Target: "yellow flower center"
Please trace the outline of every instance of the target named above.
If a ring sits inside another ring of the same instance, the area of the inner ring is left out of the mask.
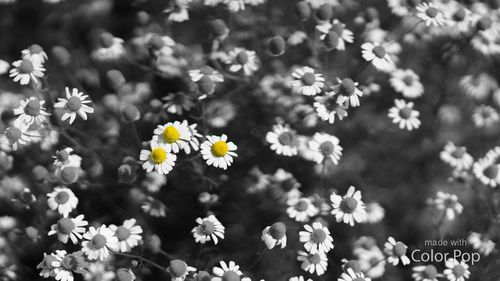
[[[159,164],[165,161],[167,157],[167,152],[162,148],[154,148],[151,153],[151,160],[157,164]]]
[[[224,141],[216,141],[212,146],[211,150],[213,155],[214,155],[217,157],[221,157],[225,156],[228,151],[228,146],[226,142]]]
[[[173,126],[169,126],[165,128],[163,133],[163,137],[166,143],[175,143],[180,137],[180,133],[178,129],[177,129]]]

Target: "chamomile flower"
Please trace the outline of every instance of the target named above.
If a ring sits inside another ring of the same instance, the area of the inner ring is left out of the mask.
[[[409,69],[406,70],[398,69],[391,73],[390,83],[393,88],[397,92],[401,93],[404,97],[413,99],[419,97],[423,94],[424,90],[423,86],[420,81],[419,77],[416,73]]]
[[[224,81],[224,78],[222,74],[216,70],[215,70],[209,66],[204,66],[199,69],[197,69],[189,70],[188,73],[190,77],[191,80],[196,83],[196,82],[200,81],[203,77],[208,77],[211,81],[215,82],[220,83]]]
[[[315,101],[313,105],[319,118],[331,124],[335,123],[336,116],[338,120],[343,120],[343,118],[347,116],[347,106],[342,104],[338,103],[338,99],[334,91],[331,91],[324,94],[326,95],[315,97]]]
[[[295,277],[291,277],[288,281],[312,281],[312,279],[306,279],[302,276],[293,276]]]
[[[108,229],[111,229],[118,240],[118,245],[117,250],[121,252],[128,252],[134,247],[140,244],[142,240],[141,234],[143,233],[142,227],[136,224],[136,220],[133,218],[124,221],[122,225],[118,226],[114,225],[110,225]]]
[[[87,232],[82,236],[86,241],[82,241],[82,250],[85,254],[89,260],[95,260],[97,259],[102,261],[108,257],[110,250],[113,251],[117,250],[119,242],[117,237],[114,235],[114,231],[109,228],[105,225],[101,225],[97,230],[95,227],[91,226]]]
[[[312,274],[316,273],[316,275],[320,276],[324,274],[326,272],[328,264],[328,259],[326,255],[326,254],[319,252],[312,254],[303,251],[299,251],[298,253],[297,260],[301,262],[301,267],[303,270]]]
[[[387,0],[389,8],[390,8],[392,13],[396,15],[401,17],[406,15],[412,10],[416,7],[412,4],[415,2],[419,3],[417,2],[419,1],[396,0]]]
[[[395,65],[387,49],[378,42],[370,43],[372,42],[367,42],[361,45],[362,51],[362,57],[368,62],[369,62],[379,70],[388,72],[394,69]]]
[[[419,266],[416,266],[412,268],[413,273],[412,276],[415,281],[438,281],[439,274],[436,267],[433,265],[423,265]]]
[[[315,133],[312,139],[308,142],[308,146],[311,151],[312,155],[311,155],[314,161],[319,164],[323,163],[326,159],[330,159],[336,166],[342,155],[343,148],[339,145],[339,139],[335,136],[324,133]]]
[[[451,259],[446,260],[445,264],[446,268],[443,272],[447,279],[451,281],[465,281],[463,280],[469,279],[470,275],[469,266],[463,261],[459,262],[459,261],[453,258],[449,258]]]
[[[74,279],[73,273],[83,274],[87,273],[86,268],[88,268],[89,264],[85,259],[81,251],[76,252],[68,254],[65,250],[56,250],[55,256],[58,261],[51,263],[56,266],[53,270],[53,275],[56,280],[61,281],[73,281]]]
[[[280,244],[282,249],[286,247],[287,242],[286,231],[286,227],[284,223],[280,222],[277,222],[270,226],[267,226],[262,232],[261,240],[262,239],[266,245],[268,249],[271,249]]]
[[[58,264],[59,264],[55,254],[52,254],[48,255],[44,252],[44,257],[42,261],[38,264],[36,268],[41,270],[39,274],[39,276],[46,278],[53,277],[55,276],[54,270]]]
[[[184,281],[190,272],[195,272],[196,268],[189,266],[183,261],[179,259],[174,259],[169,262],[169,266],[167,269],[168,272],[172,277],[171,281]]]
[[[45,68],[43,66],[38,60],[33,60],[26,58],[25,59],[19,60],[12,63],[13,68],[11,68],[9,77],[13,77],[13,82],[18,82],[22,85],[27,85],[31,82],[38,83],[40,78],[44,77]]]
[[[84,120],[87,120],[87,114],[94,113],[94,109],[86,104],[92,102],[87,98],[89,97],[78,90],[79,89],[73,88],[70,92],[70,90],[67,86],[65,89],[66,94],[66,98],[58,98],[58,102],[54,104],[54,107],[63,109],[65,111],[61,118],[63,122],[69,119],[69,124],[71,124],[75,121],[77,114]]]
[[[305,198],[291,197],[287,202],[288,207],[286,211],[290,218],[294,219],[299,222],[307,222],[312,217],[316,216],[319,212],[318,208],[314,206],[309,198]]]
[[[101,34],[99,40],[101,45],[93,51],[92,50],[91,56],[94,60],[101,61],[106,61],[117,60],[125,54],[125,49],[123,45],[123,39],[115,37],[109,33],[105,32]]]
[[[331,194],[330,199],[332,202],[332,206],[333,208],[331,212],[335,217],[337,222],[342,222],[347,223],[354,227],[354,222],[363,222],[366,218],[366,212],[364,204],[361,200],[361,191],[356,190],[354,186],[350,186],[345,196],[341,196],[334,193]]]
[[[237,157],[236,151],[237,147],[233,142],[228,142],[226,134],[222,134],[222,136],[207,136],[207,140],[201,144],[201,153],[204,160],[206,160],[207,165],[209,165],[226,170],[232,163],[234,157]]]
[[[75,154],[71,154],[73,153],[73,149],[69,147],[68,147],[61,150],[58,150],[54,156],[51,157],[54,159],[54,165],[59,168],[61,169],[64,167],[80,167],[81,165],[82,158]]]
[[[150,150],[141,150],[140,156],[140,160],[144,162],[142,165],[143,169],[149,172],[154,170],[159,173],[163,175],[167,174],[172,170],[175,165],[175,162],[177,158],[176,154],[171,153],[171,147],[159,143],[153,140],[150,144]]]
[[[400,260],[403,265],[408,265],[410,262],[410,260],[406,255],[408,247],[403,243],[395,240],[393,237],[388,237],[387,241],[384,245],[384,252],[388,255],[387,260],[390,263],[395,266],[399,264]]]
[[[474,125],[478,128],[490,128],[497,124],[500,120],[500,116],[498,112],[492,107],[488,105],[483,105],[476,107],[472,116],[472,121],[473,119]]]
[[[472,74],[466,75],[460,78],[459,84],[463,92],[468,96],[473,98],[477,100],[484,100],[489,96],[491,92],[498,88],[498,84],[495,79],[491,76],[485,73],[479,73],[477,74]]]
[[[296,136],[296,132],[294,130],[290,129],[288,125],[277,124],[273,126],[272,130],[266,134],[266,140],[270,145],[271,150],[275,151],[278,155],[291,156],[297,155],[298,151],[298,144]]]
[[[31,97],[20,101],[19,107],[13,109],[14,115],[18,116],[15,122],[15,124],[23,123],[29,126],[35,124],[38,126],[44,124],[48,122],[47,116],[51,115],[46,111],[46,108],[44,107],[45,101],[39,99],[35,97]]]
[[[36,61],[40,63],[41,64],[45,63],[48,59],[47,53],[45,52],[41,46],[37,44],[33,44],[28,48],[21,51],[22,58],[24,59],[28,59],[32,61]]]
[[[173,122],[169,122],[163,125],[158,125],[154,132],[153,140],[158,143],[166,147],[174,153],[177,153],[185,147],[190,139],[191,135],[190,129],[187,122],[182,122],[177,121]]]
[[[449,221],[454,219],[456,215],[461,214],[463,210],[463,206],[458,202],[458,198],[457,195],[453,194],[446,193],[439,191],[438,191],[436,195],[436,197],[433,201],[433,205],[434,205],[436,209],[441,210],[445,213],[446,217]]]
[[[466,147],[462,146],[455,146],[455,143],[449,142],[445,145],[444,149],[440,154],[441,160],[448,164],[452,167],[459,170],[467,170],[472,167],[474,161],[471,155],[467,153]]]
[[[146,213],[154,217],[165,217],[166,215],[167,208],[162,202],[151,197],[147,197],[145,201],[141,204],[141,209]]]
[[[201,139],[202,135],[198,132],[197,128],[197,124],[194,123],[190,125],[188,124],[187,120],[183,120],[182,125],[187,126],[190,133],[190,135],[187,146],[186,144],[183,149],[186,154],[190,154],[192,150],[193,151],[198,151],[200,146],[199,139]]]
[[[333,31],[337,34],[339,38],[338,43],[336,49],[339,50],[345,50],[346,43],[353,43],[354,39],[353,32],[345,28],[345,24],[341,23],[338,19],[334,19],[330,22],[332,23],[328,22],[322,23],[316,26],[316,29],[321,32],[320,39],[324,40],[328,33]]]
[[[338,280],[339,281],[371,281],[371,278],[365,277],[364,273],[360,272],[354,272],[353,269],[349,268],[348,268],[346,272],[342,273],[341,276]]]
[[[418,118],[420,114],[419,112],[413,109],[414,104],[411,102],[406,103],[404,100],[394,99],[395,106],[390,109],[388,115],[392,120],[392,122],[398,124],[400,129],[406,129],[410,131],[419,128],[421,123]]]
[[[479,181],[485,185],[492,187],[497,187],[500,183],[500,165],[497,163],[498,153],[495,152],[499,150],[496,149],[494,150],[490,150],[496,153],[487,153],[483,158],[478,159],[473,165],[473,172],[475,176]]]
[[[244,75],[248,76],[253,74],[259,67],[260,63],[255,51],[247,50],[243,48],[235,48],[228,53],[228,60],[225,62],[230,65],[228,70],[231,72],[243,72]]]
[[[352,107],[356,107],[360,105],[359,97],[363,97],[363,92],[357,88],[358,83],[353,81],[352,79],[348,78],[343,79],[337,78],[338,84],[332,87],[332,89],[337,95],[337,102],[340,104],[344,104]]]
[[[489,239],[487,235],[483,235],[479,233],[475,232],[472,232],[467,238],[470,245],[476,250],[480,253],[485,256],[487,256],[495,250],[495,243],[491,240]]]
[[[57,223],[52,225],[51,229],[48,233],[49,236],[57,234],[58,240],[63,243],[67,243],[70,238],[73,244],[77,244],[78,240],[82,238],[82,234],[85,233],[85,228],[88,224],[88,222],[84,220],[84,215],[80,215],[75,218],[71,218],[65,217],[59,219]]]
[[[1,140],[2,144],[6,144],[9,147],[14,151],[18,150],[19,146],[23,146],[31,142],[34,139],[27,134],[28,126],[23,123],[19,123],[9,127],[5,130]]]
[[[60,214],[64,217],[68,217],[69,213],[77,207],[79,200],[71,190],[65,187],[55,187],[53,192],[47,194],[48,198],[47,202],[50,209],[54,211],[57,210],[59,214]]]
[[[300,94],[307,96],[313,96],[320,93],[325,84],[325,80],[321,73],[315,73],[315,71],[312,67],[305,66],[297,69],[293,71],[291,75],[293,79],[290,83],[292,90]]]
[[[196,242],[199,243],[204,244],[208,241],[213,241],[215,245],[218,243],[219,239],[224,239],[225,228],[220,222],[214,215],[210,215],[207,217],[202,219],[200,217],[196,219],[198,226],[194,227],[191,231]]]
[[[443,26],[447,24],[447,20],[444,13],[441,9],[440,7],[431,2],[431,3],[424,2],[416,7],[417,12],[416,16],[422,20],[424,23],[425,21],[426,26],[433,26],[438,27]]]
[[[366,214],[367,212],[366,219],[363,221],[366,223],[375,223],[379,222],[383,219],[385,215],[385,211],[383,207],[379,204],[375,202],[370,202],[372,203],[367,203],[365,206]]]
[[[306,224],[304,227],[307,231],[299,231],[299,240],[304,243],[305,248],[310,254],[322,253],[326,254],[333,249],[333,240],[327,227],[323,226],[322,222],[313,222],[311,226]]]
[[[211,281],[235,280],[240,280],[243,273],[241,272],[240,267],[233,261],[228,262],[230,263],[223,262],[225,261],[220,261],[220,267],[215,266],[212,270],[214,276],[212,277]]]

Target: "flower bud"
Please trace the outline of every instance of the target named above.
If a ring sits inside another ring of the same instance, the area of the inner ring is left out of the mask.
[[[286,233],[286,227],[284,223],[280,222],[275,222],[269,229],[269,235],[275,239],[278,240],[284,237]]]
[[[107,71],[106,75],[108,82],[113,89],[118,89],[126,83],[126,80],[122,73],[118,70],[114,69]]]
[[[78,179],[78,168],[74,167],[66,167],[61,170],[60,175],[61,179],[64,184],[68,184],[75,183]]]
[[[104,48],[108,48],[112,46],[114,42],[114,36],[111,34],[107,32],[103,32],[100,36],[99,40],[101,44]]]
[[[52,55],[58,63],[64,66],[66,66],[70,63],[71,59],[71,55],[67,49],[61,46],[54,46],[51,50]]]
[[[488,29],[492,26],[493,22],[488,16],[485,16],[480,19],[479,20],[476,25],[478,29],[483,31]]]
[[[135,169],[131,166],[127,164],[122,164],[118,169],[118,176],[119,182],[129,184],[133,183],[137,178],[137,174]]]
[[[161,240],[158,235],[152,234],[147,241],[147,245],[151,251],[155,253],[160,251],[161,249],[161,244],[162,244]]]
[[[132,105],[128,105],[124,107],[122,111],[122,116],[125,123],[132,123],[140,119],[141,115],[139,110],[136,106]]]
[[[323,41],[326,47],[330,49],[334,49],[337,48],[338,45],[340,40],[340,36],[334,31],[330,31],[325,37]]]
[[[268,47],[269,50],[272,55],[277,56],[282,55],[285,51],[286,44],[284,39],[280,36],[275,36],[269,40]]]
[[[150,16],[147,12],[143,11],[139,11],[136,15],[137,23],[138,21],[139,25],[147,25],[150,21],[151,17]]]
[[[227,26],[223,20],[219,19],[214,19],[216,20],[211,21],[210,25],[212,33],[217,37],[226,37],[229,32],[229,30]]]
[[[333,8],[331,5],[327,4],[323,4],[316,12],[316,16],[319,20],[324,21],[329,21],[333,16]]]
[[[170,261],[168,269],[169,273],[173,276],[171,277],[178,278],[184,276],[187,272],[187,265],[184,261],[177,259],[173,259],[175,260]]]
[[[203,94],[208,95],[212,94],[215,90],[215,84],[208,76],[204,75],[197,83],[198,88],[199,92]]]
[[[208,272],[204,271],[199,271],[196,276],[196,281],[209,281],[211,280],[211,276]]]
[[[306,20],[310,17],[311,13],[311,8],[307,2],[305,1],[301,1],[296,4],[295,9],[296,14],[299,18],[301,20]]]
[[[44,181],[48,174],[48,170],[44,167],[40,165],[36,165],[38,166],[33,167],[32,171],[32,175],[35,180],[38,181]]]
[[[37,229],[36,228],[32,226],[29,226],[25,228],[25,232],[26,234],[31,240],[36,241],[40,238],[40,235]]]
[[[135,276],[132,271],[128,268],[119,268],[116,272],[116,280],[119,281],[131,281],[135,280]]]

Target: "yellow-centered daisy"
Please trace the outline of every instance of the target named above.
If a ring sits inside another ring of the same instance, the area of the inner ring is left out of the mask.
[[[159,143],[152,139],[150,146],[151,150],[142,150],[140,154],[140,160],[144,162],[142,166],[145,171],[150,172],[155,170],[159,173],[164,175],[169,173],[173,168],[175,166],[175,162],[177,158],[176,154],[171,153],[171,148],[164,144]]]
[[[153,140],[170,148],[173,153],[178,153],[182,149],[184,149],[191,137],[191,132],[187,123],[182,123],[178,121],[173,122],[169,122],[163,125],[159,125],[154,131],[155,136],[153,136]]]
[[[227,142],[227,137],[224,133],[222,136],[207,136],[207,140],[201,144],[201,153],[203,157],[206,161],[207,165],[211,165],[218,168],[227,169],[227,167],[231,165],[233,161],[233,157],[237,157],[237,154],[233,151],[236,151],[237,147],[233,142]]]

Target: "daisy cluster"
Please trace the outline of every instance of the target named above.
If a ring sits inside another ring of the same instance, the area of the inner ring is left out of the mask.
[[[0,0],[0,34],[6,34],[0,53],[0,280],[33,280],[40,277],[62,281],[123,281],[169,279],[176,281],[327,280],[350,281],[395,280],[435,281],[498,280],[500,273],[496,267],[500,231],[500,176],[499,111],[500,1],[416,0],[139,0],[132,1],[94,0],[87,1],[45,0],[27,4],[17,0]],[[441,263],[417,263],[410,259],[412,250],[420,247],[425,239],[465,238],[468,248],[481,254],[483,263],[470,265],[465,260],[449,259]]]

